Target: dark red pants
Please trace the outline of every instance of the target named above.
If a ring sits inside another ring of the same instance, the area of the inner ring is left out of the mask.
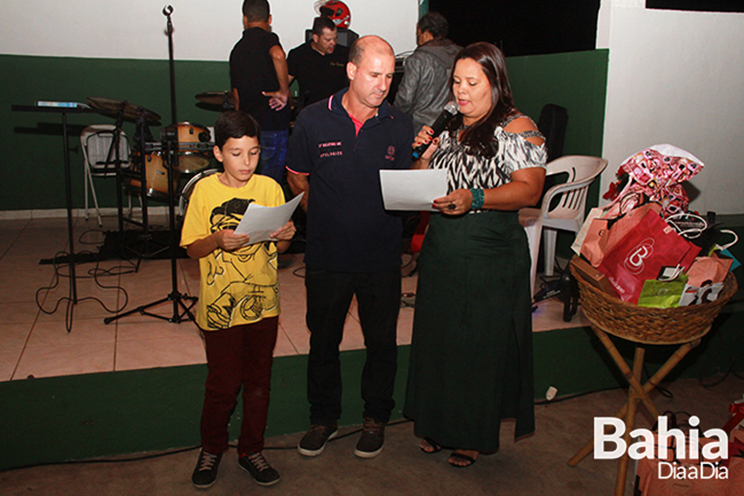
[[[228,450],[228,424],[237,402],[237,397],[242,385],[243,410],[241,431],[238,441],[238,454],[242,455],[261,451],[264,444],[264,432],[267,420],[273,353],[277,337],[278,317],[272,317],[253,324],[237,326],[222,330],[203,332],[206,345],[208,372],[205,388],[205,396],[201,421],[202,448],[209,453],[218,454]]]

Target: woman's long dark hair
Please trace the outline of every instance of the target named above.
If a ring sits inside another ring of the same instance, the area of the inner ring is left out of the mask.
[[[466,129],[462,134],[461,141],[465,146],[467,153],[482,156],[489,158],[494,156],[498,149],[498,144],[494,138],[494,129],[516,110],[508,78],[505,60],[502,52],[493,44],[485,42],[478,42],[467,46],[461,50],[455,59],[450,80],[450,93],[454,82],[454,68],[459,60],[466,59],[472,59],[480,65],[491,86],[492,98],[491,108],[487,114]],[[451,122],[448,128],[455,131],[459,129],[462,124],[462,115],[458,114]]]

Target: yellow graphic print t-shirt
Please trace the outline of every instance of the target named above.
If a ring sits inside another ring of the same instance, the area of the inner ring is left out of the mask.
[[[219,248],[199,260],[201,277],[199,299],[197,309],[197,325],[205,331],[223,329],[238,325],[259,322],[262,318],[278,316],[280,312],[279,304],[276,245],[272,242],[263,242],[246,246],[228,253]],[[269,207],[284,205],[284,195],[277,182],[266,176],[254,175],[243,188],[228,187],[219,181],[220,174],[213,174],[200,180],[193,189],[182,229],[181,246],[185,247],[196,241],[222,229],[236,229],[250,202]]]

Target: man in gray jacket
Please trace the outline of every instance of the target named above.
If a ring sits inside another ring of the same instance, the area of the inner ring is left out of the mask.
[[[449,30],[449,24],[445,17],[437,12],[429,12],[422,17],[417,24],[416,32],[418,48],[404,61],[404,74],[396,94],[394,105],[412,117],[415,133],[419,132],[423,125],[432,125],[444,107],[451,98],[448,85],[454,59],[461,48],[446,37]]]

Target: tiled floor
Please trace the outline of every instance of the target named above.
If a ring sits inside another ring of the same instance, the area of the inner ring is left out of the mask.
[[[68,249],[67,218],[43,219],[0,220],[0,316],[0,381],[42,377],[205,363],[204,348],[197,328],[193,322],[173,323],[138,313],[119,318],[106,325],[102,319],[166,298],[172,291],[170,260],[143,260],[135,273],[132,263],[121,261],[75,265],[78,305],[68,305],[70,277],[56,279],[53,265],[39,265],[39,260],[53,258],[56,253]],[[305,354],[309,351],[309,335],[304,321],[305,301],[302,255],[285,255],[294,262],[289,268],[280,270],[281,305],[280,330],[274,356]],[[104,226],[99,228],[95,219],[76,218],[74,236],[75,252],[96,251],[107,230],[117,230],[116,217],[104,217]],[[569,323],[563,322],[561,302],[545,300],[534,314],[533,326],[535,332],[587,324],[581,313]],[[179,259],[177,263],[178,292],[198,296],[199,269],[197,260]],[[342,351],[363,348],[363,339],[354,304],[347,319]],[[398,345],[410,344],[414,309],[405,306],[400,312],[398,328]],[[171,318],[174,313],[172,302],[167,302],[147,310]],[[416,275],[403,279],[403,292],[416,292]],[[167,227],[165,218],[151,218],[151,226]],[[70,268],[61,265],[59,272],[67,275]]]

